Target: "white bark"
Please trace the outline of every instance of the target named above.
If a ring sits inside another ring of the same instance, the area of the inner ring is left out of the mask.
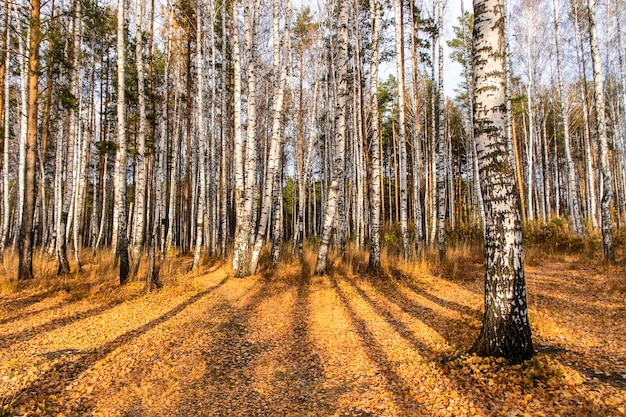
[[[17,211],[17,225],[22,224],[22,219],[25,191],[26,148],[27,136],[28,110],[28,63],[26,58],[28,55],[25,44],[29,44],[30,32],[28,32],[26,41],[21,34],[18,36],[20,79],[20,132],[18,146],[18,185],[17,194],[18,198]]]
[[[274,102],[272,120],[272,133],[265,181],[261,207],[261,211],[256,238],[250,261],[249,272],[254,275],[257,268],[259,256],[263,245],[273,205],[273,191],[280,158],[281,145],[281,121],[283,110],[285,85],[286,81],[289,36],[290,36],[289,26],[291,21],[291,1],[287,0],[285,7],[285,18],[286,24],[283,31],[282,48],[282,61],[281,57],[281,43],[279,35],[279,2],[275,0],[273,11],[273,25],[272,29],[273,37],[273,70],[276,77],[273,92]]]
[[[613,183],[611,169],[609,164],[607,131],[605,109],[605,100],[604,83],[601,65],[596,24],[596,15],[595,0],[588,0],[589,31],[591,48],[596,110],[596,117],[600,166],[602,174],[602,179],[604,187],[601,204],[601,223],[605,260],[611,264],[615,264],[615,251],[612,231],[611,212],[611,206],[613,195]]]
[[[560,108],[561,120],[563,127],[564,150],[566,162],[566,171],[570,221],[573,233],[581,237],[584,233],[578,191],[579,188],[575,165],[572,157],[569,130],[568,104],[569,102],[564,85],[562,73],[562,67],[563,63],[560,39],[559,8],[558,0],[553,0],[555,38],[557,65],[557,74],[558,90],[560,101]],[[557,196],[559,194],[557,189]]]
[[[117,244],[116,251],[119,258],[120,266],[120,284],[126,284],[129,272],[127,242],[126,184],[127,164],[127,154],[125,111],[125,51],[124,28],[124,0],[118,0],[117,21],[117,133],[117,144],[115,180],[114,213],[114,222],[117,222]]]
[[[347,2],[339,1],[337,54],[336,61],[338,70],[336,112],[336,128],[332,170],[332,180],[328,192],[325,210],[322,236],[315,269],[315,274],[325,274],[327,270],[327,264],[328,252],[332,230],[335,219],[340,197],[339,195],[340,185],[345,180],[345,169],[344,165],[345,153],[346,119],[348,91],[348,75],[347,71],[348,59],[348,21]]]
[[[446,167],[447,143],[445,135],[445,121],[444,116],[445,108],[443,54],[443,0],[438,0],[438,22],[437,26],[438,42],[438,89],[437,93],[438,101],[438,139],[437,162],[437,190],[438,202],[437,206],[438,232],[438,246],[439,256],[441,259],[445,258],[445,234],[446,212],[446,179],[447,171]],[[453,189],[448,191],[452,193]]]
[[[234,250],[232,267],[237,274],[240,269],[242,264],[246,263],[246,259],[241,259],[244,248],[243,245],[247,245],[247,236],[244,236],[243,229],[247,220],[244,214],[244,190],[245,186],[244,167],[244,145],[243,141],[241,108],[242,104],[241,96],[242,92],[241,79],[241,64],[239,34],[239,15],[237,2],[232,2],[232,10],[233,28],[232,32],[233,48],[233,93],[234,107],[233,111],[234,115],[234,136],[233,140],[234,146],[234,171],[235,181],[234,200],[236,215],[235,246]]]
[[[521,215],[519,209],[519,196],[516,190],[514,173],[509,158],[505,129],[506,121],[505,108],[505,82],[503,60],[502,23],[505,0],[474,0],[475,22],[473,56],[475,88],[474,126],[481,176],[484,186],[482,190],[486,208],[485,271],[485,313],[482,330],[471,351],[483,356],[502,356],[517,360],[523,360],[532,356],[533,352],[526,300],[522,248]]]
[[[394,0],[396,51],[396,64],[398,79],[398,132],[397,137],[398,153],[399,157],[398,160],[400,203],[400,211],[399,215],[400,227],[405,258],[411,259],[412,255],[412,249],[409,238],[408,227],[408,207],[407,162],[405,112],[404,51],[404,33],[403,10],[403,4],[401,0]]]
[[[374,270],[380,268],[380,250],[381,208],[382,193],[381,190],[381,172],[380,168],[381,162],[380,147],[379,124],[378,93],[378,64],[380,32],[381,11],[382,7],[379,0],[369,0],[372,25],[372,52],[370,66],[370,88],[369,95],[370,117],[370,132],[369,145],[371,150],[370,175],[370,199],[371,203],[370,220],[370,246],[369,269]]]
[[[199,154],[198,158],[199,172],[199,188],[200,194],[198,200],[198,208],[196,218],[196,238],[192,269],[198,269],[203,243],[204,221],[206,209],[206,143],[205,128],[204,105],[204,81],[205,77],[204,54],[204,39],[202,35],[204,30],[202,17],[203,7],[199,3],[196,13],[196,65],[198,81],[197,90],[197,137]]]
[[[143,31],[143,0],[135,0],[136,12],[136,30],[135,37],[136,41],[135,56],[137,75],[138,100],[139,114],[139,128],[137,134],[137,154],[135,158],[137,170],[135,185],[133,224],[131,267],[131,275],[136,275],[138,270],[145,236],[147,176],[146,147],[146,133],[147,127],[144,83],[145,79],[144,74],[143,45],[142,37]]]
[[[7,245],[9,232],[10,214],[11,216],[10,205],[10,186],[9,159],[10,152],[9,141],[10,111],[10,73],[9,69],[10,57],[10,52],[8,47],[5,53],[5,66],[6,70],[5,75],[4,109],[0,109],[3,113],[4,121],[3,154],[3,174],[2,179],[3,183],[2,204],[2,218],[0,230],[0,256],[2,256]],[[7,29],[7,37],[9,36]]]

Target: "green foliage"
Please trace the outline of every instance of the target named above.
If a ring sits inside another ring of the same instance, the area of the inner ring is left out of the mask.
[[[462,16],[458,17],[459,26],[453,26],[454,38],[451,40],[447,41],[447,44],[452,50],[450,57],[453,61],[457,62],[464,67],[468,64],[467,58],[471,56],[472,44],[472,35],[474,23],[474,15],[467,10]]]
[[[296,14],[296,20],[292,29],[294,40],[293,46],[297,53],[301,54],[312,45],[315,38],[315,32],[318,30],[319,26],[314,17],[309,6],[305,6]]]

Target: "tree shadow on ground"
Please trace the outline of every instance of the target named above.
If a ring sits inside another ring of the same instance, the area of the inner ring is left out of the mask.
[[[116,301],[73,314],[68,316],[59,317],[48,322],[19,332],[5,335],[0,338],[0,349],[4,349],[13,344],[27,341],[45,332],[50,332],[60,328],[88,318],[99,315],[107,311],[112,309],[123,302],[123,300],[116,300]]]
[[[0,298],[0,308],[6,312],[13,310],[20,310],[24,309],[45,299],[58,292],[58,288],[54,288],[46,290],[25,297],[19,298],[10,297],[10,300],[7,296],[6,301],[2,299],[5,297]]]
[[[18,400],[13,402],[12,408],[17,410],[28,401],[34,398],[58,396],[64,392],[64,388],[99,361],[103,359],[113,351],[146,333],[157,326],[166,322],[183,311],[190,306],[219,288],[229,279],[226,277],[214,286],[196,294],[157,318],[139,327],[119,336],[96,349],[85,351],[72,351],[69,358],[56,364],[30,385],[22,390],[17,394]],[[97,314],[91,309],[91,315]],[[111,304],[104,307],[112,308]]]
[[[0,319],[0,325],[4,325],[12,323],[16,321],[20,320],[40,314],[53,311],[61,308],[72,303],[68,300],[63,300],[56,304],[43,308],[31,311],[18,313],[12,316],[4,318],[5,319]]]
[[[349,298],[339,285],[337,279],[331,277],[330,282],[343,308],[347,312],[351,324],[365,349],[365,353],[370,361],[375,364],[386,383],[386,387],[393,396],[395,405],[401,409],[404,415],[427,415],[428,411],[416,402],[407,401],[411,396],[411,388],[399,373],[395,370],[396,364],[390,361],[384,349],[377,341],[372,333],[368,330],[366,321],[360,318],[352,306]],[[384,317],[391,326],[398,329],[400,334],[410,342],[415,344],[427,357],[431,351],[419,341],[415,339],[408,329],[391,315],[367,297],[366,301],[371,304],[372,308]],[[348,283],[354,286],[348,279],[344,281]],[[421,409],[421,413],[416,412]]]
[[[266,273],[259,278],[260,287],[240,308],[229,304],[223,306],[227,311],[228,320],[217,327],[212,342],[204,347],[205,372],[203,377],[184,390],[179,407],[176,411],[176,415],[196,415],[217,416],[240,415],[266,416],[285,415],[329,415],[336,396],[331,392],[326,392],[322,389],[324,377],[322,363],[310,339],[310,274],[305,264],[301,271],[278,278]],[[291,291],[296,293],[289,317],[276,317],[277,320],[292,319],[284,339],[274,340],[267,334],[261,341],[254,337],[253,321],[262,303],[275,300],[282,294]],[[260,387],[257,375],[260,367],[269,365],[283,349],[286,351],[279,370],[273,371]]]

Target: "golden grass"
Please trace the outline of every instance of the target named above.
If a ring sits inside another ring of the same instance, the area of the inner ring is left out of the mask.
[[[72,254],[68,254],[71,273],[57,276],[56,258],[43,251],[37,251],[34,256],[33,268],[36,279],[25,282],[17,282],[16,275],[18,261],[17,255],[8,250],[0,263],[0,295],[22,292],[64,291],[71,299],[96,298],[117,299],[137,296],[142,290],[149,266],[149,257],[144,253],[137,276],[120,291],[118,279],[118,268],[115,264],[111,250],[105,248],[94,252],[88,249],[81,251],[82,272],[77,272]],[[381,251],[381,269],[372,273],[368,268],[369,253],[367,248],[359,248],[352,242],[348,242],[343,256],[335,249],[329,252],[330,271],[349,271],[353,274],[384,277],[420,279],[426,276],[439,276],[451,281],[463,282],[481,280],[484,273],[484,255],[482,242],[459,241],[448,245],[445,259],[441,259],[436,248],[424,247],[409,261],[399,254],[396,248],[383,247]],[[569,252],[563,242],[568,240],[556,226],[547,232],[536,227],[524,244],[525,264],[530,267],[542,265],[549,262],[566,262],[573,269],[593,268],[606,277],[613,291],[626,293],[626,282],[625,278],[626,259],[621,259],[623,249],[618,238],[618,264],[613,266],[603,263],[600,236],[595,234],[583,239],[572,238],[576,243],[576,249]],[[195,288],[194,280],[220,268],[232,276],[232,250],[223,259],[204,255],[198,268],[191,272],[192,256],[176,250],[167,253],[164,260],[160,262],[160,280],[164,286],[163,290],[174,293],[185,292]],[[278,280],[288,277],[307,277],[313,274],[317,258],[317,243],[305,242],[301,259],[297,250],[292,252],[292,242],[285,242],[281,249],[280,265],[276,267],[271,266],[271,254],[268,246],[264,247],[260,259],[258,272],[267,280]],[[542,240],[537,237],[555,230],[559,236],[557,240]]]

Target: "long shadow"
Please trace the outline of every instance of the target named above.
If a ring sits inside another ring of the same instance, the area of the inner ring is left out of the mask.
[[[386,308],[382,306],[379,302],[374,300],[360,287],[350,279],[343,280],[352,287],[372,308],[376,313],[384,318],[387,324],[389,324],[401,337],[407,341],[424,356],[430,358],[434,357],[436,353],[422,341],[417,338],[406,324],[398,319]]]
[[[181,395],[182,399],[175,414],[180,415],[205,415],[216,416],[239,415],[270,415],[271,404],[269,400],[253,388],[254,376],[250,365],[268,350],[272,348],[268,342],[251,341],[250,335],[251,331],[249,323],[252,315],[259,305],[271,295],[278,295],[271,291],[268,282],[261,280],[262,285],[243,306],[236,308],[229,303],[222,306],[229,320],[217,327],[212,341],[203,348],[205,365],[206,370],[202,378],[189,385]],[[278,290],[278,294],[287,289],[283,288]]]
[[[5,318],[0,320],[0,325],[8,324],[13,322],[19,320],[36,315],[46,312],[50,312],[61,308],[71,303],[68,301],[63,301],[59,303],[49,307],[37,310],[27,312],[23,312],[10,317]]]
[[[335,278],[330,278],[331,283],[344,309],[348,314],[352,325],[356,330],[355,334],[361,339],[366,354],[371,361],[376,364],[380,372],[384,378],[388,389],[395,399],[395,405],[401,409],[404,415],[429,415],[427,409],[418,403],[412,403],[413,407],[409,407],[406,402],[406,398],[411,398],[411,389],[406,383],[404,379],[394,370],[395,364],[389,361],[387,355],[382,347],[367,328],[366,322],[359,317],[353,309],[347,296],[339,286]],[[416,413],[420,408],[424,412]],[[365,414],[361,411],[361,415],[370,415]],[[352,410],[358,412],[361,410]]]
[[[292,341],[288,356],[287,373],[283,376],[275,376],[276,382],[282,386],[287,383],[286,389],[276,400],[283,404],[287,405],[287,411],[294,414],[319,415],[331,415],[334,396],[333,392],[323,392],[321,383],[324,377],[323,365],[320,357],[315,351],[311,338],[310,322],[311,310],[309,298],[311,289],[310,277],[305,264],[301,276],[295,277],[296,283],[296,298],[292,314],[291,339]]]
[[[152,321],[121,335],[96,349],[87,351],[76,352],[71,359],[65,360],[57,364],[18,394],[20,400],[13,405],[16,409],[35,396],[46,397],[52,395],[60,395],[68,384],[116,349],[128,343],[146,333],[157,326],[169,320],[187,308],[225,284],[229,277],[226,277],[213,287],[198,293]]]
[[[478,309],[473,308],[450,300],[445,300],[421,288],[413,282],[408,277],[400,280],[390,277],[395,282],[401,285],[431,301],[445,308],[456,311],[462,314],[472,317],[480,319],[482,318],[482,312]],[[404,278],[398,270],[397,275]]]
[[[17,310],[25,308],[31,305],[35,304],[52,295],[59,291],[57,288],[53,288],[40,293],[31,295],[26,297],[7,301],[3,303],[0,299],[0,305],[5,311],[9,311],[13,309]]]
[[[449,344],[454,346],[454,337],[458,332],[467,330],[467,327],[475,327],[468,323],[458,319],[454,319],[442,316],[431,308],[424,306],[402,293],[398,289],[398,284],[392,281],[372,280],[373,288],[380,294],[396,305],[404,312],[419,320],[439,333]],[[446,327],[442,328],[441,324],[445,322],[453,324],[454,329]]]
[[[573,363],[567,361],[567,365],[585,376],[589,380],[593,381],[595,379],[600,382],[609,384],[617,388],[622,390],[626,389],[626,378],[623,371],[612,369],[610,370],[606,369],[606,362],[603,370],[599,372],[583,362],[588,356],[580,352],[565,348],[557,344],[535,344],[536,352],[545,354],[557,359],[559,355],[566,354],[574,355],[581,360]],[[594,362],[598,364],[598,353],[593,355]],[[608,362],[609,358],[599,358]]]
[[[4,349],[13,344],[27,341],[42,333],[53,331],[57,329],[71,324],[77,321],[86,319],[103,313],[115,307],[123,302],[123,300],[116,300],[116,301],[97,307],[73,314],[74,315],[61,317],[54,319],[49,322],[30,328],[24,330],[20,332],[10,334],[0,337],[0,349]]]

